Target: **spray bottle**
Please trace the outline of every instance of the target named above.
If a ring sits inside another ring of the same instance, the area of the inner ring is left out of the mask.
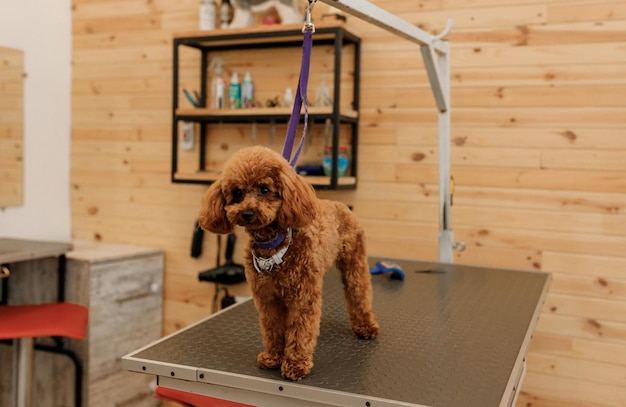
[[[211,82],[211,100],[210,107],[214,109],[221,109],[225,108],[226,104],[225,99],[225,81],[222,76],[224,60],[221,58],[217,57],[212,59],[209,65],[209,70],[213,71],[213,74]]]

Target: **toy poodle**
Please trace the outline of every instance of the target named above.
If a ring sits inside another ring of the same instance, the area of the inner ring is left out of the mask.
[[[259,313],[264,350],[258,355],[257,362],[261,368],[281,368],[282,377],[297,381],[309,374],[313,365],[313,355],[320,329],[323,276],[334,262],[341,273],[347,309],[353,332],[358,338],[371,339],[378,335],[379,328],[372,311],[372,295],[371,276],[367,261],[365,235],[355,216],[345,204],[317,198],[311,185],[298,175],[281,155],[268,148],[257,146],[242,149],[226,161],[220,178],[210,186],[204,197],[200,217],[200,224],[203,229],[220,234],[230,233],[236,225],[244,227],[250,238],[244,264],[246,277]]]

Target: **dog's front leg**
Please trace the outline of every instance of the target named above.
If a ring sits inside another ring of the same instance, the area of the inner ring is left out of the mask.
[[[257,360],[259,367],[267,369],[273,369],[281,367],[283,359],[285,343],[285,327],[287,311],[282,301],[276,297],[262,298],[259,299],[255,296],[256,305],[259,312],[262,337],[265,351],[259,353]]]
[[[288,314],[287,325],[285,333],[285,342],[284,357],[281,369],[281,373],[283,377],[293,380],[300,380],[304,377],[309,374],[313,366],[313,356],[320,330],[321,310],[322,298],[321,287],[319,291],[311,291],[299,292],[298,295],[287,301]]]

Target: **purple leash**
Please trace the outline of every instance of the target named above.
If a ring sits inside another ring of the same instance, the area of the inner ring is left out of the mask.
[[[312,36],[314,29],[312,25],[306,26],[303,30],[304,36],[302,60],[300,74],[292,112],[289,122],[282,154],[285,159],[289,162],[292,167],[295,167],[302,149],[307,130],[308,116],[307,88],[309,75],[312,44]],[[293,158],[291,158],[296,133],[299,121],[302,104],[304,104],[304,125],[303,132]]]

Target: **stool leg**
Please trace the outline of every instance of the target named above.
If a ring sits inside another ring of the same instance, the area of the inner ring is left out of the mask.
[[[17,407],[31,407],[32,403],[32,374],[33,352],[33,338],[20,338],[14,340],[13,373],[13,405]]]

